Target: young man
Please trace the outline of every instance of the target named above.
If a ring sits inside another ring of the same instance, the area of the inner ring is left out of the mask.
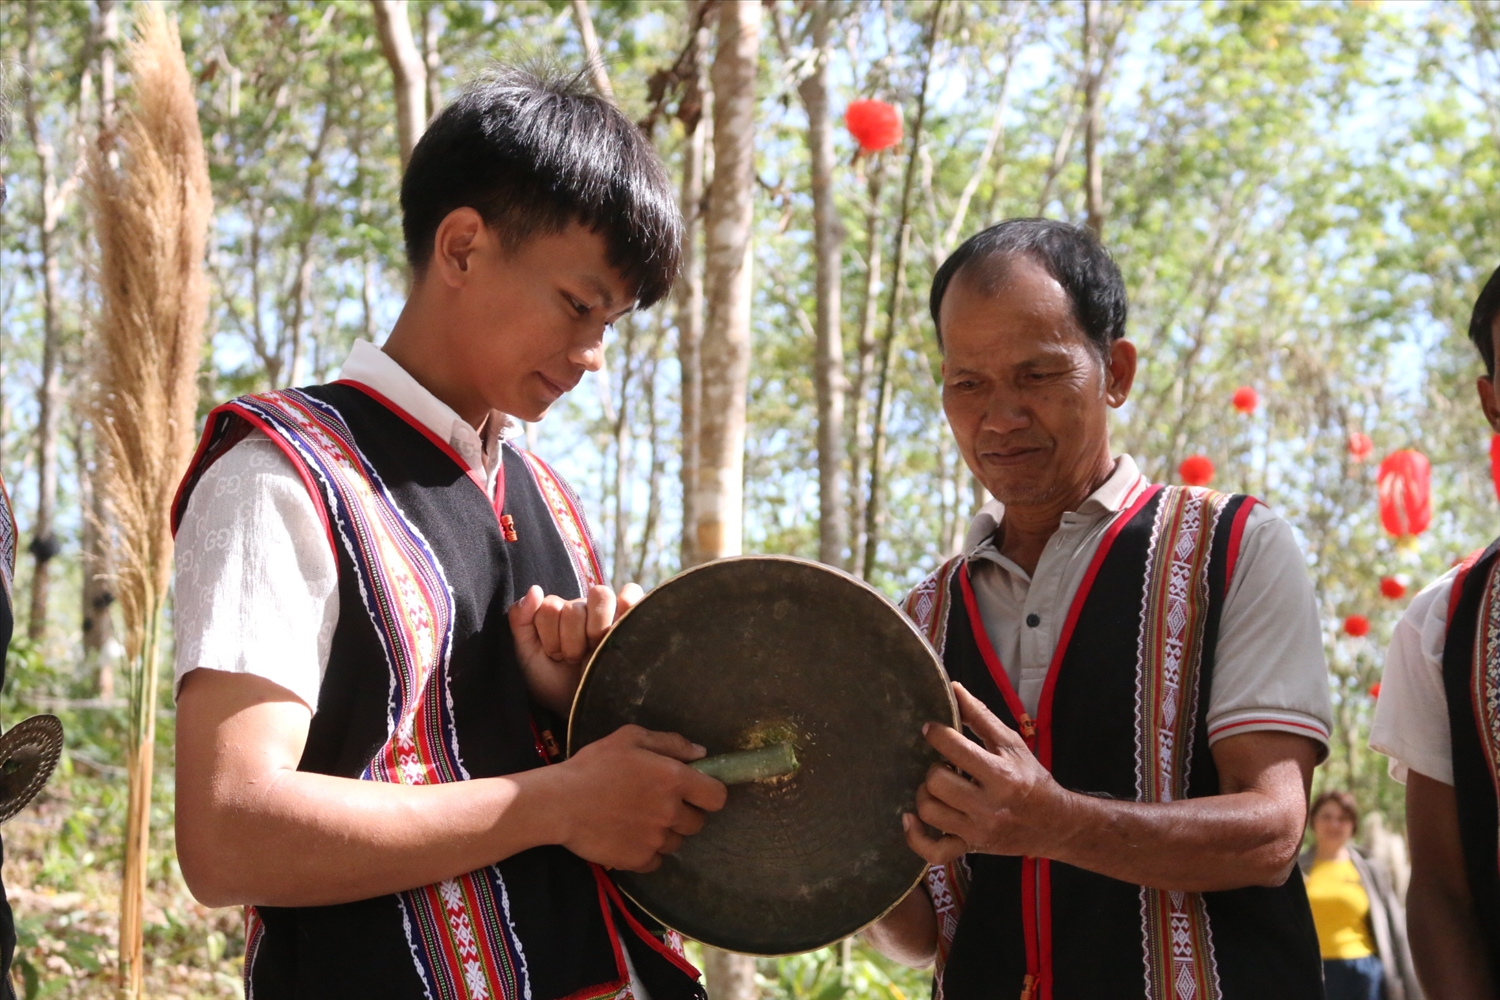
[[[1390,774],[1407,785],[1407,827],[1413,863],[1407,903],[1410,942],[1419,978],[1426,995],[1444,1000],[1493,1000],[1500,995],[1500,865],[1497,861],[1500,772],[1500,544],[1499,540],[1464,561],[1417,594],[1396,627],[1387,656],[1369,745],[1390,757]],[[1495,359],[1500,352],[1500,271],[1494,271],[1475,304],[1468,332],[1484,363],[1486,372],[1476,380],[1480,406],[1493,431],[1500,434],[1500,380]]]
[[[911,847],[932,864],[925,892],[915,892],[870,933],[878,948],[915,966],[938,961],[935,994],[953,1000],[1001,997],[1046,1000],[1275,998],[1322,1000],[1322,965],[1308,903],[1296,865],[1312,768],[1326,750],[1331,711],[1318,617],[1302,554],[1286,524],[1250,497],[1148,483],[1129,456],[1110,454],[1108,414],[1128,399],[1137,353],[1124,335],[1127,306],[1122,276],[1105,250],[1085,230],[1057,222],[1024,218],[1003,223],[972,237],[938,269],[930,299],[943,357],[943,407],[965,461],[994,497],[972,524],[963,552],[916,588],[906,606],[942,655],[966,725],[980,742],[940,724],[927,726],[927,739],[954,767],[934,766],[906,823]]]
[[[507,444],[512,418],[534,421],[601,361],[605,325],[667,294],[677,265],[681,221],[664,169],[631,121],[580,85],[506,70],[474,86],[439,115],[415,149],[401,187],[403,226],[415,282],[384,350],[357,343],[336,383],[243,397],[215,410],[177,500],[177,846],[184,879],[205,905],[247,905],[247,997],[528,999],[703,996],[678,944],[620,896],[607,869],[651,870],[725,802],[724,786],[685,766],[704,751],[680,736],[627,727],[559,762],[558,745],[583,658],[640,590],[604,588],[576,496],[542,461]]]

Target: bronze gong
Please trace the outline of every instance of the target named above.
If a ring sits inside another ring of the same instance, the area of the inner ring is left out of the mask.
[[[681,733],[714,755],[764,748],[766,756],[795,755],[794,773],[731,785],[726,806],[652,874],[616,872],[618,886],[652,916],[684,935],[727,950],[763,956],[817,949],[860,930],[895,906],[919,881],[926,865],[905,843],[901,820],[930,766],[941,759],[920,736],[926,721],[957,723],[957,713],[941,663],[915,627],[881,593],[848,575],[820,564],[787,557],[742,557],[717,561],[683,573],[652,591],[618,623],[592,655],[571,709],[569,752],[628,724]]]

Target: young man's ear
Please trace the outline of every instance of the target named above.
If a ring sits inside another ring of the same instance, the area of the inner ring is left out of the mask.
[[[461,207],[449,213],[440,224],[434,236],[434,253],[427,270],[449,287],[460,287],[467,282],[474,253],[490,234],[480,214],[472,207]]]

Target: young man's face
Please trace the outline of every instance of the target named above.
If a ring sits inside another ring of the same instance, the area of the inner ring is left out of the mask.
[[[461,289],[453,298],[449,318],[454,326],[441,337],[450,356],[445,363],[456,409],[472,412],[478,404],[529,421],[538,421],[563,394],[574,388],[585,372],[598,370],[603,362],[603,330],[635,307],[634,292],[607,261],[604,237],[575,223],[558,233],[535,236],[513,250],[506,250],[495,232],[481,225],[459,258],[450,257],[449,265],[462,272]],[[429,271],[423,281],[436,277]]]
[[[1493,376],[1488,375],[1480,376],[1476,382],[1482,408],[1491,427],[1496,433],[1500,433],[1500,314],[1497,314],[1491,328],[1492,356],[1497,358],[1496,372]]]

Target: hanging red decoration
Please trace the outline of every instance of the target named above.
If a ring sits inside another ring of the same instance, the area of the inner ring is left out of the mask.
[[[1373,442],[1369,436],[1361,432],[1355,431],[1349,435],[1347,446],[1348,452],[1355,461],[1363,461],[1373,452]]]
[[[1379,585],[1382,595],[1388,599],[1395,600],[1402,598],[1406,592],[1406,585],[1396,577],[1387,576],[1382,578]]]
[[[1355,614],[1345,618],[1343,627],[1346,634],[1355,638],[1361,638],[1368,634],[1370,627],[1368,619],[1362,615]]]
[[[1413,539],[1427,529],[1431,521],[1430,464],[1425,455],[1409,448],[1393,452],[1383,460],[1379,468],[1377,481],[1381,522],[1390,534],[1405,542]]]
[[[1253,387],[1243,386],[1235,390],[1232,396],[1232,404],[1235,410],[1246,415],[1253,413],[1258,407],[1260,399],[1257,392]]]
[[[1491,476],[1498,500],[1500,498],[1500,433],[1492,436],[1490,447]]]
[[[846,126],[859,145],[862,152],[872,153],[894,146],[902,140],[903,132],[900,115],[896,108],[887,102],[876,100],[857,100],[847,106],[845,118]]]
[[[1189,486],[1204,486],[1212,481],[1215,471],[1212,461],[1206,456],[1199,454],[1189,456],[1183,460],[1178,469],[1179,475],[1183,483]]]
[[[1378,699],[1381,689],[1381,682],[1375,681],[1369,689],[1369,692],[1372,697]]]

